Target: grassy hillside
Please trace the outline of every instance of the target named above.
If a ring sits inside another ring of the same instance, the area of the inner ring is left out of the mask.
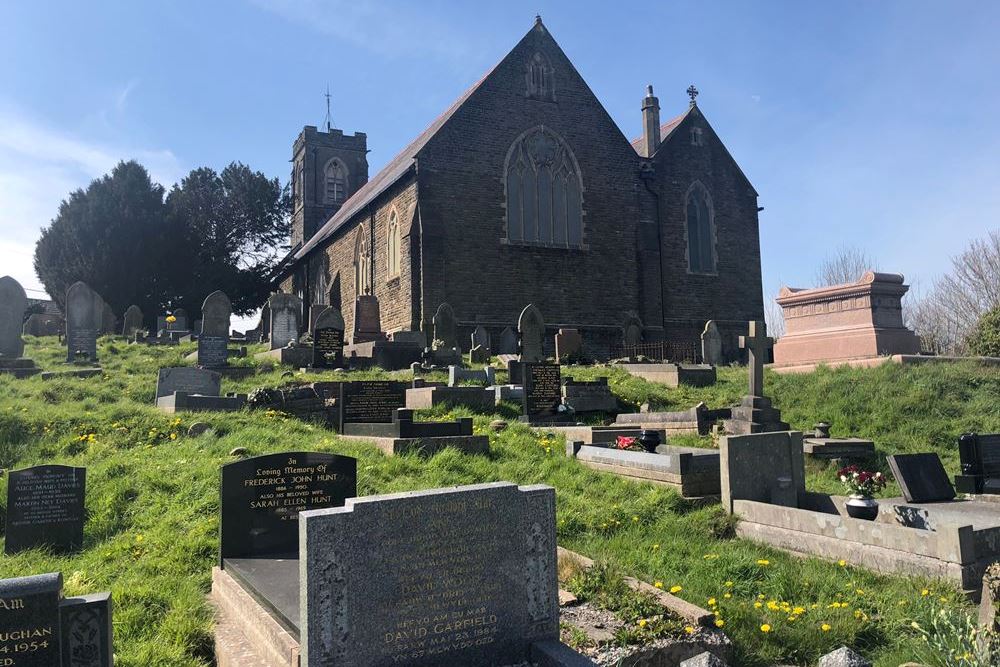
[[[917,658],[924,644],[911,622],[927,626],[935,607],[959,614],[969,610],[953,587],[935,582],[881,576],[817,559],[804,560],[733,538],[732,522],[718,506],[698,508],[672,492],[594,472],[564,457],[562,442],[515,424],[501,434],[490,433],[492,452],[487,456],[467,456],[449,450],[432,457],[385,457],[372,447],[342,442],[330,431],[271,413],[164,416],[151,407],[158,367],[181,364],[194,345],[158,349],[102,340],[100,352],[105,372],[101,377],[44,382],[0,376],[0,468],[17,468],[40,463],[61,463],[88,467],[87,523],[82,553],[59,557],[36,551],[0,558],[0,578],[62,570],[68,595],[112,589],[118,663],[123,667],[205,667],[212,661],[211,613],[205,601],[217,546],[219,469],[238,445],[254,455],[292,449],[336,452],[359,457],[359,495],[499,480],[549,484],[557,488],[559,543],[666,588],[680,587],[676,594],[706,607],[712,598],[725,629],[737,644],[739,665],[804,664],[842,644],[853,645],[885,667]],[[951,473],[957,472],[956,434],[968,429],[1000,430],[1000,371],[961,366],[886,367],[869,370],[821,371],[808,376],[768,377],[769,392],[795,428],[805,428],[822,419],[833,421],[835,433],[871,436],[881,452],[937,450]],[[609,373],[614,390],[626,402],[682,409],[702,400],[714,407],[733,403],[745,389],[745,371],[722,368],[718,385],[709,388],[672,390],[627,376],[617,369],[566,370],[581,379]],[[52,338],[29,341],[27,353],[43,367],[56,369],[64,353]],[[279,384],[280,370],[239,382],[224,382],[223,391],[244,391],[261,384]],[[829,470],[811,469],[810,488],[836,490]],[[208,421],[214,428],[196,439],[186,436],[192,421]],[[473,414],[478,433],[497,415],[439,411],[437,415]],[[0,504],[6,501],[5,479],[0,485]]]

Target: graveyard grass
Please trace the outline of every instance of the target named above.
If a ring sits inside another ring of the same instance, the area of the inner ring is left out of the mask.
[[[19,468],[38,463],[61,463],[88,467],[87,519],[83,552],[63,557],[32,551],[0,559],[0,578],[62,570],[68,595],[112,590],[118,666],[206,667],[212,661],[212,615],[206,599],[217,551],[219,466],[232,460],[230,450],[243,446],[251,456],[296,448],[357,456],[359,495],[501,480],[549,484],[557,488],[559,543],[715,611],[738,650],[734,663],[754,667],[775,663],[802,664],[843,644],[854,646],[883,667],[921,658],[924,642],[912,622],[927,628],[935,608],[957,614],[973,612],[954,587],[939,582],[876,575],[861,569],[817,559],[802,559],[733,538],[733,524],[718,506],[700,507],[670,491],[594,472],[565,457],[561,439],[514,424],[498,435],[488,429],[492,419],[513,417],[513,406],[500,407],[495,414],[474,414],[463,408],[433,410],[438,418],[473,414],[477,433],[490,433],[492,454],[475,457],[448,450],[426,460],[417,456],[383,457],[373,446],[339,441],[331,431],[271,412],[165,416],[152,407],[157,368],[179,364],[196,346],[148,347],[101,339],[99,355],[106,373],[90,379],[19,380],[0,375],[0,468]],[[834,434],[866,436],[875,440],[883,472],[885,453],[938,451],[951,475],[959,470],[955,437],[966,430],[1000,431],[1000,371],[966,365],[886,366],[874,369],[821,370],[806,376],[767,376],[768,393],[794,428],[804,429],[821,420],[832,421]],[[716,386],[671,390],[608,368],[569,368],[563,372],[582,380],[610,374],[613,391],[632,407],[648,401],[654,409],[685,409],[702,400],[714,408],[734,403],[745,390],[745,369],[722,368]],[[26,354],[46,369],[58,369],[64,353],[54,338],[28,339]],[[807,483],[812,490],[841,492],[831,468],[810,467]],[[223,391],[247,391],[256,386],[281,384],[280,370],[238,382],[224,380]],[[194,439],[185,433],[193,421],[207,421],[214,429]],[[710,447],[712,439],[689,437],[674,442]],[[0,503],[6,503],[6,477],[0,483]],[[386,376],[371,372],[347,374],[353,378]]]

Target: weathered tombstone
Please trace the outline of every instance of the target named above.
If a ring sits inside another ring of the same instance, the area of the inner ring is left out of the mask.
[[[723,508],[728,512],[733,512],[733,501],[746,500],[796,507],[799,495],[805,492],[805,471],[802,443],[802,432],[780,432],[723,436],[720,440],[721,492]]]
[[[558,416],[562,400],[562,393],[560,367],[558,364],[537,363],[522,363],[524,392],[523,403],[523,420],[531,422],[541,422]]]
[[[136,332],[142,330],[144,325],[143,318],[143,314],[141,310],[138,306],[133,304],[127,308],[124,314],[123,335],[129,339],[133,339]]]
[[[219,396],[221,388],[221,375],[216,372],[204,369],[189,367],[169,367],[159,369],[156,390],[156,399],[171,395],[177,392],[182,392],[192,395]]]
[[[378,300],[374,295],[360,295],[355,299],[353,334],[351,343],[355,344],[385,339],[385,335],[381,328],[380,317],[380,308]]]
[[[631,346],[638,345],[642,342],[643,328],[641,320],[634,315],[629,315],[626,319],[623,328],[623,341],[625,346]]]
[[[788,423],[782,421],[780,410],[774,408],[770,400],[764,394],[764,367],[774,340],[766,335],[766,324],[761,321],[750,321],[748,325],[748,336],[739,336],[739,348],[748,350],[748,375],[749,379],[748,394],[741,399],[741,404],[731,409],[731,418],[724,421],[724,426],[727,432],[733,434],[742,434],[785,431],[789,429]]]
[[[521,313],[518,322],[518,330],[520,343],[521,362],[532,363],[544,361],[543,344],[545,329],[545,324],[540,312],[533,304],[528,304]]]
[[[955,486],[959,492],[973,494],[1000,494],[1000,433],[988,434],[966,433],[958,438],[961,467],[961,474],[955,477]]]
[[[112,667],[114,663],[111,593],[99,593],[63,599],[59,609],[60,618],[63,667]]]
[[[117,319],[111,306],[107,302],[102,302],[101,329],[101,333],[107,335],[113,335],[117,329],[116,325]]]
[[[921,453],[917,454],[903,454],[891,455],[887,457],[890,468],[907,502],[927,502],[951,500],[955,498],[955,491],[938,455],[934,453]]]
[[[223,291],[215,291],[207,296],[202,307],[202,322],[198,340],[197,364],[206,368],[220,368],[228,365],[228,347],[231,313],[231,301]]]
[[[54,552],[67,552],[79,549],[83,540],[86,469],[59,465],[43,465],[10,472],[8,484],[5,553],[12,554],[35,547],[49,546]]]
[[[315,320],[313,338],[313,354],[312,367],[317,368],[338,368],[343,366],[344,362],[343,352],[344,342],[345,322],[340,311],[332,307],[325,307]]]
[[[433,328],[434,332],[433,341],[433,345],[434,349],[443,349],[449,351],[458,347],[455,316],[452,307],[447,303],[441,303],[433,317]]]
[[[722,338],[715,320],[708,320],[701,336],[702,356],[702,362],[710,365],[717,366],[723,364],[722,353]]]
[[[559,329],[555,339],[556,359],[558,364],[567,364],[579,362],[582,354],[583,341],[582,337],[577,329]]]
[[[345,500],[356,495],[356,458],[315,452],[283,452],[254,457],[224,465],[221,472],[220,499],[220,562],[235,558],[294,558],[298,552],[298,516],[300,511],[342,506]]]
[[[295,295],[283,293],[275,293],[268,299],[268,308],[270,312],[270,349],[277,349],[286,347],[290,343],[298,341],[301,311],[301,300]]]
[[[303,667],[332,667],[343,664],[364,667],[392,664],[408,667],[419,665],[508,665],[535,662],[535,642],[558,643],[559,625],[554,489],[543,486],[520,487],[504,482],[350,499],[344,507],[301,513],[300,591],[300,642]],[[568,664],[549,658],[544,665]]]
[[[178,308],[172,312],[175,319],[175,321],[169,324],[167,328],[171,331],[185,331],[189,330],[188,319],[188,314],[184,308]]]
[[[27,300],[25,292],[18,282],[9,276],[0,277],[0,357],[15,359],[19,358],[23,355],[24,345],[21,335],[23,324],[23,314],[27,307]]]
[[[339,399],[340,413],[338,432],[345,433],[344,424],[357,423],[392,423],[397,409],[406,407],[406,384],[398,381],[372,380],[362,380],[341,383]]]
[[[501,355],[516,355],[518,352],[518,344],[517,335],[511,327],[506,327],[501,333],[499,343],[496,354]]]
[[[62,585],[61,572],[0,580],[0,638],[0,665],[9,665],[13,667],[58,667],[61,661],[60,604]]]
[[[484,363],[488,362],[492,353],[491,348],[491,338],[487,329],[481,325],[476,327],[471,336],[470,361],[475,364]]]
[[[89,362],[97,362],[97,347],[96,342],[100,331],[103,306],[101,297],[83,282],[76,282],[67,290],[66,301],[67,361],[73,362],[79,353],[84,354]]]

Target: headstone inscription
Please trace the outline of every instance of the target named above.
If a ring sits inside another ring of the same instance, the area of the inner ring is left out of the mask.
[[[133,339],[136,332],[142,330],[144,324],[142,311],[138,306],[133,304],[126,309],[123,319],[123,335],[129,339]]]
[[[302,307],[301,300],[295,295],[283,293],[275,293],[268,299],[268,308],[270,312],[270,349],[280,349],[298,340]]]
[[[283,452],[254,457],[224,465],[221,472],[220,499],[220,562],[233,558],[295,558],[298,553],[298,516],[300,511],[342,506],[345,500],[356,495],[356,458],[315,452]]]
[[[522,664],[530,658],[534,642],[559,640],[558,586],[556,576],[555,492],[544,486],[519,487],[505,482],[487,484],[349,499],[344,507],[301,513],[300,571],[301,607],[300,641],[303,667],[332,667],[346,663],[357,667],[454,665],[474,666]]]
[[[18,282],[9,276],[0,277],[0,357],[15,359],[19,358],[23,355],[24,345],[21,335],[23,326],[23,314],[27,307],[27,301],[26,294]]]
[[[518,322],[518,330],[520,342],[520,353],[522,362],[532,363],[544,361],[543,344],[545,329],[545,324],[541,314],[536,306],[529,304],[521,313]]]
[[[722,365],[722,338],[715,320],[708,320],[701,336],[702,354],[702,359],[703,363],[715,366]]]
[[[59,572],[32,576],[0,580],[0,661],[0,665],[15,667],[59,667],[61,658],[59,607],[62,587],[62,576]]]
[[[225,293],[221,291],[215,291],[207,296],[202,307],[202,316],[200,333],[198,339],[198,345],[197,364],[205,368],[219,368],[228,366],[228,348],[231,313],[231,302]]]
[[[314,368],[338,368],[344,365],[343,349],[344,345],[345,322],[342,315],[338,309],[331,307],[325,307],[315,320],[313,339],[313,359],[312,364]]]
[[[10,472],[8,484],[5,553],[13,554],[29,548],[47,546],[56,552],[70,552],[80,548],[83,541],[86,469],[60,465],[43,465]]]
[[[523,419],[530,421],[542,421],[558,416],[562,398],[560,366],[556,364],[538,363],[526,363],[522,365],[524,391],[523,406]]]
[[[934,453],[888,455],[887,459],[891,470],[907,502],[927,502],[951,500],[955,498],[955,491],[938,455]]]
[[[340,414],[338,431],[345,434],[345,425],[355,423],[392,423],[397,409],[406,407],[406,383],[395,381],[370,380],[341,383],[339,396]]]
[[[177,392],[183,392],[190,395],[219,396],[221,389],[221,375],[216,372],[203,369],[188,367],[169,367],[159,369],[156,390],[156,399],[171,395]]]
[[[101,297],[83,282],[76,282],[67,291],[66,300],[67,362],[73,362],[79,353],[85,355],[89,362],[97,362],[97,340],[101,327],[103,304]]]
[[[518,352],[518,344],[517,335],[511,327],[505,327],[501,334],[498,347],[496,353],[498,355],[516,355]]]
[[[956,487],[959,492],[973,494],[1000,494],[1000,434],[985,434],[967,433],[958,438],[962,474],[956,477]]]

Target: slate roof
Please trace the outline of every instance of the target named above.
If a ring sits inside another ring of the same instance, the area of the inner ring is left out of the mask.
[[[660,130],[661,139],[660,142],[662,146],[670,135],[680,124],[687,116],[690,112],[692,107],[689,107],[685,112],[667,121],[661,125]],[[636,152],[641,154],[643,139],[641,135],[631,141],[631,145]]]

